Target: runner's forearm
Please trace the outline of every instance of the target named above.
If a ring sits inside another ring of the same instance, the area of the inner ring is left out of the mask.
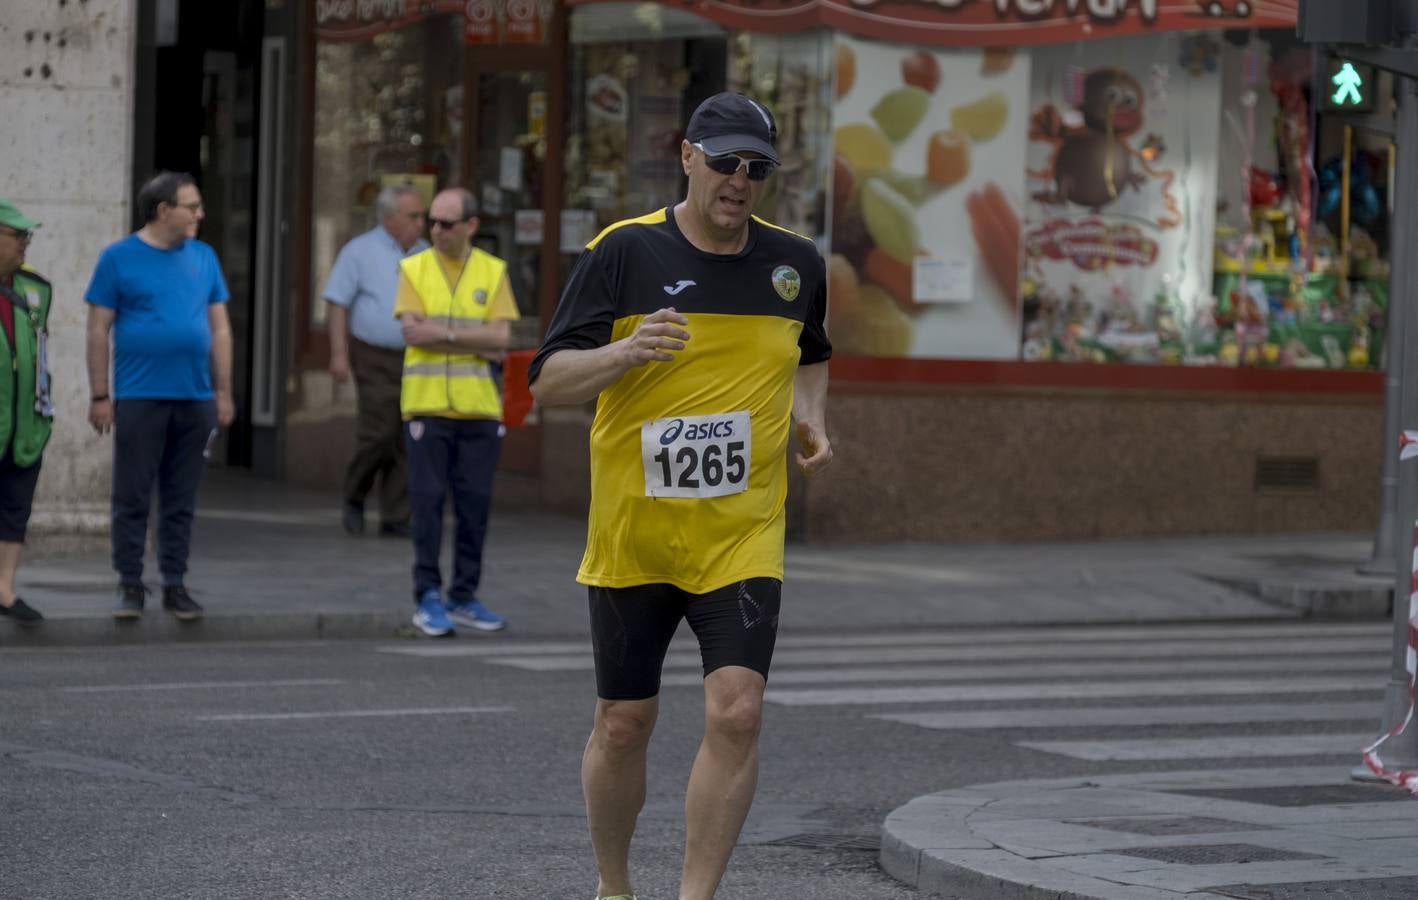
[[[828,364],[823,362],[799,367],[795,376],[794,389],[793,418],[797,421],[825,424],[825,414],[828,383]]]
[[[591,350],[564,349],[554,353],[544,361],[536,381],[531,385],[531,392],[536,400],[543,405],[568,405],[582,403],[595,398],[600,392],[614,383],[628,370],[622,351],[623,340]]]

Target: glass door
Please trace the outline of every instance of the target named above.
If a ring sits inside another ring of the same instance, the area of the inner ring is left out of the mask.
[[[547,72],[539,70],[500,70],[478,73],[476,85],[477,125],[475,176],[471,185],[479,200],[481,225],[473,243],[506,261],[510,279],[522,317],[513,330],[513,348],[535,347],[541,334],[539,307],[541,269],[545,229],[544,174],[547,155]]]

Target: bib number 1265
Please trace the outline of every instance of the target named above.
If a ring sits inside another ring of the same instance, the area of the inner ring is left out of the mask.
[[[651,421],[642,426],[642,460],[644,468],[646,496],[655,497],[706,498],[740,493],[747,489],[751,458],[751,432],[749,415],[746,410],[718,415],[674,417]]]

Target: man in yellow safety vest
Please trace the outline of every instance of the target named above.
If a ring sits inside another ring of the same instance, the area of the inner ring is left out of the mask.
[[[413,571],[414,625],[431,637],[451,634],[457,624],[485,631],[502,630],[507,620],[484,606],[477,594],[494,477],[503,432],[501,395],[491,367],[508,346],[511,321],[519,317],[504,261],[471,245],[479,224],[475,196],[459,187],[436,194],[428,213],[433,247],[403,259],[394,315],[400,320],[406,346],[401,391],[401,409],[405,427],[415,559]],[[445,496],[451,493],[456,521],[453,576],[445,594],[439,561]]]

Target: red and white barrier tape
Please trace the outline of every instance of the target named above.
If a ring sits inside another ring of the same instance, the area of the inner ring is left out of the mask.
[[[1379,755],[1378,750],[1388,740],[1401,734],[1412,724],[1418,692],[1415,687],[1418,682],[1418,524],[1415,524],[1414,545],[1409,601],[1408,642],[1406,665],[1409,682],[1409,705],[1407,714],[1402,722],[1398,724],[1364,751],[1364,760],[1369,769],[1384,780],[1418,795],[1418,770],[1389,769]],[[1418,436],[1410,432],[1404,432],[1403,456],[1418,455]],[[1416,448],[1410,452],[1410,446]]]

